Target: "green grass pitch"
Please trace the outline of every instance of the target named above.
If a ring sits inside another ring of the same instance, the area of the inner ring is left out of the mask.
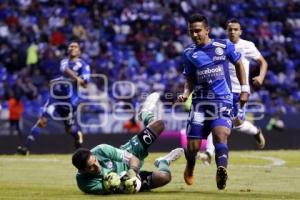
[[[215,182],[215,175],[216,167],[213,163],[211,166],[204,166],[198,161],[196,167],[196,178],[193,186],[187,186],[183,179],[183,172],[186,160],[182,157],[171,166],[172,172],[172,181],[166,186],[149,192],[130,195],[93,196],[84,194],[78,190],[74,178],[76,171],[71,164],[71,155],[32,155],[24,157],[15,155],[4,155],[0,156],[0,199],[5,200],[61,200],[105,199],[148,200],[170,200],[223,199],[273,199],[300,199],[300,150],[295,151],[248,151],[230,152],[230,157],[228,171],[229,177],[225,191],[218,191]],[[155,170],[153,163],[155,159],[164,153],[151,153],[145,161],[144,169],[149,170]]]

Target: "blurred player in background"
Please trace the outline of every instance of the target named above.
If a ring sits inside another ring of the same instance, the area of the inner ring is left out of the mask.
[[[142,130],[142,126],[139,121],[137,121],[135,116],[134,114],[131,118],[124,122],[123,127],[124,132],[131,134],[136,134],[140,132]]]
[[[9,111],[10,130],[10,134],[13,135],[15,131],[17,131],[17,135],[21,138],[22,132],[20,126],[20,121],[22,117],[22,115],[24,111],[24,106],[20,98],[20,95],[17,95],[16,92],[13,92],[13,96],[11,97],[10,98],[8,103]]]
[[[71,42],[68,47],[68,58],[61,60],[60,65],[61,76],[57,78],[50,81],[51,90],[50,97],[46,103],[43,108],[42,114],[39,118],[37,122],[32,128],[30,133],[28,136],[24,147],[20,146],[18,147],[17,152],[20,154],[25,155],[29,153],[30,149],[36,138],[41,132],[41,130],[47,126],[48,119],[51,118],[63,120],[65,128],[65,131],[73,137],[75,142],[75,148],[81,147],[83,140],[83,136],[75,119],[77,106],[79,103],[78,90],[78,86],[85,88],[90,78],[90,67],[85,61],[80,58],[81,53],[80,46],[78,42]]]
[[[140,116],[146,128],[138,134],[133,137],[125,144],[118,148],[105,144],[101,144],[95,147],[91,150],[80,148],[73,154],[72,161],[73,165],[79,170],[76,176],[77,184],[81,191],[86,193],[97,194],[122,193],[135,193],[139,191],[147,191],[155,188],[164,186],[171,181],[171,172],[169,168],[170,164],[179,158],[183,154],[184,150],[180,148],[175,149],[165,156],[157,159],[154,164],[159,170],[154,172],[146,171],[139,171],[143,164],[143,160],[148,156],[148,148],[152,145],[162,132],[164,129],[164,121],[157,119],[151,109],[156,107],[159,98],[157,98],[157,93],[153,93],[146,98],[146,99],[140,114]],[[126,179],[120,178],[122,172],[125,172]],[[139,186],[138,182],[142,185]]]
[[[188,30],[194,44],[185,49],[183,54],[184,66],[184,75],[186,79],[183,94],[178,97],[179,102],[185,102],[193,91],[192,105],[187,124],[187,137],[188,141],[185,153],[187,162],[184,173],[184,180],[189,185],[193,184],[196,156],[199,150],[199,145],[202,139],[206,139],[211,131],[214,137],[214,144],[216,148],[216,153],[215,158],[217,167],[216,180],[218,189],[225,189],[228,175],[227,176],[228,153],[227,138],[230,134],[232,126],[232,114],[231,116],[233,98],[230,84],[229,67],[228,65],[230,61],[235,65],[237,76],[242,86],[239,98],[241,105],[245,104],[248,99],[249,87],[247,83],[243,65],[241,61],[241,57],[240,53],[235,52],[234,46],[230,41],[224,40],[213,40],[209,38],[209,26],[206,17],[199,14],[193,14],[188,21]]]
[[[247,83],[249,86],[249,71],[250,61],[252,60],[256,61],[259,65],[260,69],[259,75],[252,79],[254,86],[258,87],[262,86],[268,67],[267,62],[252,42],[240,38],[242,31],[240,22],[236,19],[232,19],[227,22],[227,29],[229,40],[234,44],[236,51],[242,55],[241,59],[245,69],[247,79]],[[235,68],[231,63],[229,67],[230,71],[231,83],[233,95],[233,99],[234,129],[239,132],[254,136],[258,149],[263,149],[265,145],[265,140],[262,131],[250,122],[245,120],[245,107],[240,107],[238,100],[241,90],[240,84],[237,77]],[[212,138],[213,137],[209,135],[207,143],[207,149],[205,154],[200,153],[198,156],[205,164],[209,164],[211,162],[211,158],[214,152],[214,148]]]

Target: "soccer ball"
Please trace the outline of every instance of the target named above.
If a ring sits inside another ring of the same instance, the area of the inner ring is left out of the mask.
[[[119,174],[121,182],[120,187],[121,191],[128,194],[132,194],[138,192],[141,188],[141,187],[142,184],[139,175],[136,175],[138,176],[130,179],[126,174],[128,172],[124,171]]]
[[[117,173],[113,172],[112,172],[108,173],[108,174],[104,176],[104,188],[107,190],[112,192],[118,189],[120,185],[121,182],[120,177]]]

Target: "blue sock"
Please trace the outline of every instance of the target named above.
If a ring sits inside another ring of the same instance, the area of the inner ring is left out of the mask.
[[[222,166],[226,168],[227,168],[228,162],[228,148],[227,144],[221,143],[216,143],[215,146],[215,159],[217,167]]]
[[[27,144],[25,144],[27,148],[30,148],[34,142],[36,137],[41,133],[41,128],[40,128],[35,125],[35,126],[32,127],[30,134],[27,138],[26,143]]]

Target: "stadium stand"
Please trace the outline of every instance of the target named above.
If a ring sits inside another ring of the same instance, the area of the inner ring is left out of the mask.
[[[251,101],[264,103],[267,114],[298,113],[300,109],[300,51],[300,0],[285,1],[263,0],[242,1],[238,0],[223,1],[219,0],[188,1],[170,0],[159,1],[149,0],[138,1],[112,0],[108,1],[76,0],[61,1],[39,0],[1,0],[0,5],[0,101],[3,109],[7,108],[7,102],[13,90],[21,95],[25,110],[25,114],[39,114],[39,107],[43,105],[49,94],[49,80],[57,75],[59,68],[59,61],[65,54],[66,45],[72,40],[79,40],[83,48],[83,57],[91,66],[92,72],[105,75],[108,79],[108,107],[120,100],[115,98],[114,92],[120,92],[123,96],[131,92],[129,87],[118,88],[113,92],[113,84],[119,81],[132,81],[136,87],[135,94],[148,93],[152,91],[160,91],[165,94],[173,94],[161,100],[167,102],[173,102],[183,86],[183,75],[181,77],[180,56],[185,46],[190,43],[186,28],[186,17],[192,12],[201,12],[209,18],[212,38],[222,38],[226,37],[225,25],[227,20],[234,17],[239,18],[243,25],[243,38],[254,42],[269,64],[269,70],[263,87],[259,89],[253,88]],[[131,99],[123,99],[123,103],[139,101],[140,95],[134,95]],[[97,87],[93,87],[93,92],[103,90],[101,81],[95,81]],[[251,74],[257,73],[256,63],[252,63]]]

